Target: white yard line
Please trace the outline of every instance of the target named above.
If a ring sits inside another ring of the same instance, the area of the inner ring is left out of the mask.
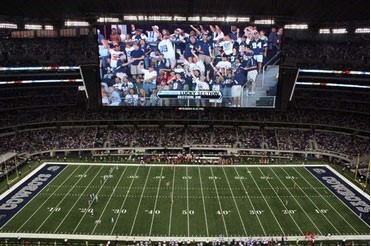
[[[224,216],[223,211],[221,204],[221,203],[218,191],[215,180],[214,178],[213,181],[215,189],[217,195],[217,199],[219,204],[220,211],[221,213],[224,226],[225,232],[226,232],[226,236],[228,237],[228,233],[226,224]],[[214,173],[211,167],[210,168],[212,175],[213,176],[215,177]]]
[[[187,226],[188,238],[190,235],[190,227],[189,212],[189,199],[188,194],[189,196],[188,187],[188,167],[186,167],[186,177],[187,175],[186,182],[186,188],[187,204]]]
[[[220,237],[180,237],[176,236],[172,237],[152,236],[138,236],[104,235],[95,235],[73,234],[75,235],[67,234],[51,234],[19,233],[0,233],[0,238],[11,238],[15,239],[19,238],[38,239],[58,239],[62,240],[66,239],[73,240],[79,240],[88,241],[92,240],[109,241],[114,242],[117,240],[120,242],[125,241],[132,245],[133,240],[137,242],[139,241],[166,242],[172,241],[179,242],[187,241],[194,242],[192,241],[201,242],[210,242],[220,240]],[[369,240],[371,235],[338,235],[324,236],[316,235],[315,241],[326,241],[330,240],[335,241],[341,241],[345,238],[348,242],[354,240]],[[277,239],[277,241],[281,241],[281,237],[274,236],[260,237],[255,236],[253,237],[224,237],[224,241],[233,240],[245,241],[250,240],[261,241],[262,238]],[[288,236],[284,238],[288,241],[295,242],[299,239],[301,244],[304,240],[304,236]]]
[[[121,174],[119,179],[112,191],[110,196],[105,205],[105,207],[104,207],[102,212],[98,219],[99,220],[101,220],[107,208],[107,207],[111,200],[118,186],[122,179],[122,178],[126,172],[128,167],[126,166],[124,170]],[[100,223],[96,223],[91,233],[91,234],[95,234],[94,233],[96,229],[99,224]],[[120,214],[120,211],[119,212]]]
[[[160,177],[159,181],[156,195],[155,202],[153,210],[152,218],[150,226],[149,236],[151,236],[152,232],[153,224],[155,216],[156,213],[155,213],[157,206],[158,196],[160,189],[160,187],[162,179],[163,167],[161,169]]]
[[[78,198],[75,202],[71,207],[68,212],[64,217],[62,221],[60,222],[58,226],[54,231],[55,234],[57,231],[64,222],[71,212],[75,206],[78,202],[89,187],[89,185],[93,182],[100,172],[102,170],[103,166],[101,168],[96,174],[86,187],[83,191],[84,192],[81,192]]]
[[[122,203],[119,211],[121,211],[123,209],[129,194],[133,183],[134,183],[135,178],[133,178],[127,191],[124,199]],[[113,232],[116,226],[118,221],[121,214],[120,212],[119,212],[116,218],[112,229],[110,234],[113,234]],[[139,167],[138,165],[135,173],[134,176],[136,176],[139,169]]]
[[[89,206],[88,207],[83,215],[79,221],[76,227],[74,228],[73,233],[75,233],[78,228],[88,212],[88,211],[91,207],[91,206],[93,203]],[[104,181],[103,183],[98,190],[96,194],[97,196],[99,193],[102,189],[106,183],[108,181]],[[105,167],[103,164],[102,167]]]
[[[67,182],[72,175],[80,168],[78,166],[58,187],[58,188],[54,190],[54,191],[32,214],[32,215],[28,217],[28,218],[17,230],[18,233],[22,227],[35,215],[45,204],[62,186],[65,182]],[[27,204],[31,204],[29,203],[37,196],[34,196],[24,207],[13,216],[13,219]],[[65,167],[63,171],[61,171],[55,178],[54,176],[53,182],[57,177],[57,176],[63,172],[67,167]],[[41,192],[49,185],[46,185],[43,189],[39,191],[38,195],[42,193]],[[3,226],[4,227],[10,220]],[[37,170],[39,171],[42,167],[39,167],[41,168]]]
[[[339,201],[340,201],[352,212],[357,216],[360,216],[354,212],[343,200],[339,199],[336,195],[332,190],[325,186],[326,190],[330,191],[333,195],[337,197]],[[328,166],[325,167],[329,168],[332,172],[333,174],[339,177],[341,177],[339,173],[335,170]],[[344,181],[353,188],[354,188],[353,186],[357,187],[353,184],[351,183],[347,183],[350,181],[349,180],[342,180]],[[318,180],[316,176],[311,172],[307,169],[306,170],[317,180]],[[371,226],[364,221],[365,220],[360,219],[363,223],[369,227]],[[357,190],[358,191],[361,189]],[[364,193],[359,193],[362,194]],[[362,190],[361,192],[363,192]]]
[[[63,197],[58,203],[55,207],[59,207],[62,203],[67,197],[70,192],[71,194],[71,192],[76,186],[83,178],[83,177],[91,168],[90,166],[77,181],[73,186]],[[36,232],[38,232],[42,226],[43,226],[53,213],[55,211],[51,211],[53,212],[50,212],[48,216],[44,220],[35,231]]]
[[[143,188],[140,199],[139,204],[138,204],[136,212],[132,225],[129,235],[133,235],[132,234],[136,220],[138,213],[140,207],[144,192],[145,192],[145,190],[148,179],[152,166],[150,166],[148,171],[144,186],[143,187]]]
[[[209,238],[209,232],[207,220],[207,216],[205,202],[203,190],[203,188],[201,174],[200,167],[198,167],[199,176],[201,191],[202,199],[203,203],[203,207],[204,213],[205,223],[207,235]]]
[[[274,174],[281,183],[289,193],[291,196],[299,206],[304,213],[307,217],[312,223],[316,229],[317,229],[320,234],[324,234],[321,231],[314,222],[303,207],[301,205],[298,201],[292,194],[285,184],[284,184],[276,173],[272,170]],[[259,170],[260,170],[262,174],[265,174],[261,171],[260,167]]]
[[[314,188],[312,184],[303,176],[302,175],[296,168],[293,168],[297,174],[298,173],[301,176],[303,180],[309,184],[317,194],[319,194],[322,199],[339,215],[345,222],[346,223],[358,234],[360,233],[339,213],[337,209],[333,207],[331,203],[326,199],[322,195],[318,190]],[[317,179],[316,181],[318,181]]]
[[[227,183],[230,189],[230,191],[232,195],[233,200],[239,216],[241,223],[242,224],[245,235],[246,237],[247,235],[246,229],[244,223],[244,222],[240,213],[240,211],[237,204],[236,200],[234,196],[234,194],[232,190],[232,188],[230,184],[229,179],[226,173],[224,168],[222,168],[227,181]]]
[[[244,190],[250,203],[252,208],[255,211],[256,210],[249,195],[248,196],[248,192],[245,187],[241,179],[239,179],[242,187],[243,187]],[[257,219],[260,225],[264,235],[266,235],[266,233],[261,221],[258,215],[255,213]],[[238,169],[234,168],[235,171],[238,176],[240,176],[240,175],[237,170]]]
[[[287,209],[285,204],[281,198],[281,196],[279,196],[276,190],[271,184],[267,178],[266,180],[267,182],[271,188],[274,192],[276,196],[280,201],[285,209]],[[303,235],[304,235],[304,231],[302,230],[296,221],[293,217],[291,213],[288,213],[288,214],[301,233]],[[260,171],[262,172],[261,169]],[[291,195],[290,198],[292,197]]]
[[[155,167],[168,167],[171,165],[167,164],[157,164],[153,163],[149,164],[127,163],[102,163],[96,162],[98,163],[91,162],[93,163],[87,162],[67,162],[69,163],[61,162],[46,162],[46,164],[61,164],[76,165],[101,166],[99,165],[112,166],[137,166],[146,167],[150,166]],[[228,165],[214,164],[204,164],[200,165],[192,165],[192,167],[198,167],[196,166],[205,167],[225,167],[229,168],[238,167],[247,167],[245,166],[254,167],[261,167],[261,164],[255,164],[257,165],[249,164],[242,164],[234,165],[226,164]],[[277,167],[281,166],[294,167],[301,167],[306,166],[302,164],[288,164],[282,165],[272,164],[274,165],[268,164],[264,164],[264,167]],[[177,167],[185,167],[190,166],[189,164],[176,164]],[[315,165],[318,166],[326,166],[328,165],[318,164],[320,165]],[[308,166],[314,166],[312,165],[307,165]]]
[[[172,235],[171,234],[171,230],[172,218],[173,204],[171,203],[170,213],[169,224],[169,229],[168,236]],[[172,188],[172,194],[173,198],[171,199],[174,199],[174,193],[175,181],[175,177],[176,171],[175,173],[176,168],[174,165],[173,169],[173,173]],[[171,200],[170,202],[172,202]]]
[[[260,188],[255,179],[251,173],[247,167],[245,167],[247,171],[249,171],[249,173],[255,185],[258,189],[262,196],[272,215],[280,229],[283,235],[287,235],[286,234],[283,229],[280,223],[274,213],[268,202],[264,196],[263,193]],[[260,171],[260,168],[259,169]]]
[[[312,201],[314,200],[310,199],[306,193],[306,191],[305,193],[293,178],[293,181],[300,190],[308,199],[315,207],[317,209],[321,209]],[[326,220],[328,221],[337,232],[338,234],[342,234],[340,232],[324,213],[321,213]],[[272,168],[271,167],[272,172],[276,175],[279,180],[285,187],[287,189],[286,185],[284,185],[284,184],[277,174],[274,172]],[[284,168],[281,167],[281,169],[287,174],[285,175],[289,175]],[[289,190],[290,194],[292,193]],[[295,200],[297,199],[295,198],[294,198]]]

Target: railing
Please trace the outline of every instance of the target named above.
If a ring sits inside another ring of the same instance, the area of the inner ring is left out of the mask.
[[[265,65],[263,66],[262,71],[263,71],[262,74],[262,88],[264,87],[265,77],[265,72],[267,68],[268,65],[272,65],[270,63],[276,59],[276,58],[280,56],[281,52],[282,51],[278,51],[271,59],[267,61]],[[277,59],[273,64],[274,65],[281,59]]]

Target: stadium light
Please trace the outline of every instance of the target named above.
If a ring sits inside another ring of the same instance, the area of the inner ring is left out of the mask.
[[[225,22],[236,22],[237,21],[237,17],[234,17],[228,16],[225,18]]]
[[[328,29],[319,29],[319,34],[330,34],[331,33],[330,29],[326,28]]]
[[[306,24],[288,24],[283,27],[286,29],[296,29],[301,30],[308,29],[308,25]]]
[[[355,31],[355,33],[370,33],[370,28],[357,28]]]
[[[18,27],[18,25],[17,24],[9,23],[0,23],[0,29],[17,29]]]
[[[184,16],[174,16],[173,20],[176,21],[185,21],[188,19]]]
[[[28,30],[42,30],[42,25],[30,24],[25,24],[25,29]]]
[[[97,22],[102,23],[108,22],[111,23],[115,23],[120,22],[120,19],[115,17],[102,17],[98,18]]]
[[[137,21],[138,20],[137,16],[132,15],[134,16],[130,15],[128,16],[123,16],[123,20],[130,21]]]
[[[250,22],[250,17],[238,17],[237,20],[237,22]]]
[[[51,25],[45,25],[44,28],[46,30],[54,30],[54,27]]]
[[[172,16],[159,16],[156,15],[152,16],[148,16],[148,20],[153,21],[170,21],[172,20]]]
[[[256,20],[255,19],[254,24],[261,25],[271,25],[275,23],[276,22],[272,19],[262,19],[260,20]]]
[[[68,20],[66,21],[65,22],[65,26],[70,27],[85,27],[89,26],[89,23],[85,21],[74,21]]]
[[[191,16],[193,17],[188,17],[188,21],[200,21],[200,17],[198,16]]]
[[[335,28],[337,29],[332,29],[332,33],[335,34],[346,34],[347,32],[346,28]]]
[[[201,21],[206,22],[224,22],[225,18],[223,17],[213,17],[203,16],[202,18],[201,16]]]

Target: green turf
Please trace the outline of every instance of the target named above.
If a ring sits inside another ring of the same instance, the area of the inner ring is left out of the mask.
[[[344,235],[369,234],[369,227],[364,223],[348,208],[320,183],[304,167],[232,167],[163,166],[121,165],[106,165],[70,165],[10,221],[0,231],[2,232],[101,235],[210,237],[223,235],[232,237],[278,235],[302,235],[307,231],[322,235]],[[88,211],[88,200],[91,193],[98,193],[98,200]],[[112,176],[102,185],[103,176],[108,174],[111,167],[114,167]],[[171,201],[171,192],[173,196],[173,205]]]

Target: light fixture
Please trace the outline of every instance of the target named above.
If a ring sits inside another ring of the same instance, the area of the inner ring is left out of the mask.
[[[173,19],[175,21],[185,21],[188,19],[184,16],[174,16]]]
[[[198,16],[190,16],[192,17],[188,17],[188,21],[192,21],[197,22],[195,21],[200,21],[200,17]]]
[[[236,22],[237,21],[237,17],[236,17],[229,16],[225,17],[225,22]]]
[[[46,30],[54,30],[54,27],[51,25],[45,25],[44,28]]]
[[[326,28],[322,29],[319,29],[319,34],[330,34],[330,32],[331,34],[330,29]]]
[[[0,29],[17,29],[18,27],[18,25],[17,24],[9,23],[0,23]]]
[[[32,24],[25,24],[25,29],[28,30],[42,30],[42,25]]]
[[[89,23],[85,21],[74,21],[68,20],[66,21],[65,22],[65,26],[70,27],[85,27],[89,26]]]
[[[335,34],[346,34],[347,32],[346,28],[335,28],[337,29],[332,29],[332,33]]]
[[[152,16],[148,16],[148,20],[153,21],[170,21],[172,20],[172,16],[161,16],[156,15]]]
[[[275,23],[273,19],[263,19],[259,20],[255,20],[254,23],[254,24],[261,25],[271,25]]]
[[[103,23],[107,22],[111,23],[115,23],[120,22],[120,19],[116,17],[102,17],[98,18],[97,22]]]
[[[370,33],[370,28],[357,28],[355,31],[355,33]]]
[[[136,17],[138,16],[132,15],[125,16],[124,14],[123,19],[123,20],[130,21],[135,21],[139,18]]]
[[[202,18],[201,16],[201,21],[208,22],[222,22],[226,19],[223,17],[213,17],[203,16]]]
[[[308,29],[308,25],[306,24],[288,24],[283,27],[286,29],[296,29],[301,30]]]
[[[250,17],[238,17],[237,20],[237,22],[250,22]]]

